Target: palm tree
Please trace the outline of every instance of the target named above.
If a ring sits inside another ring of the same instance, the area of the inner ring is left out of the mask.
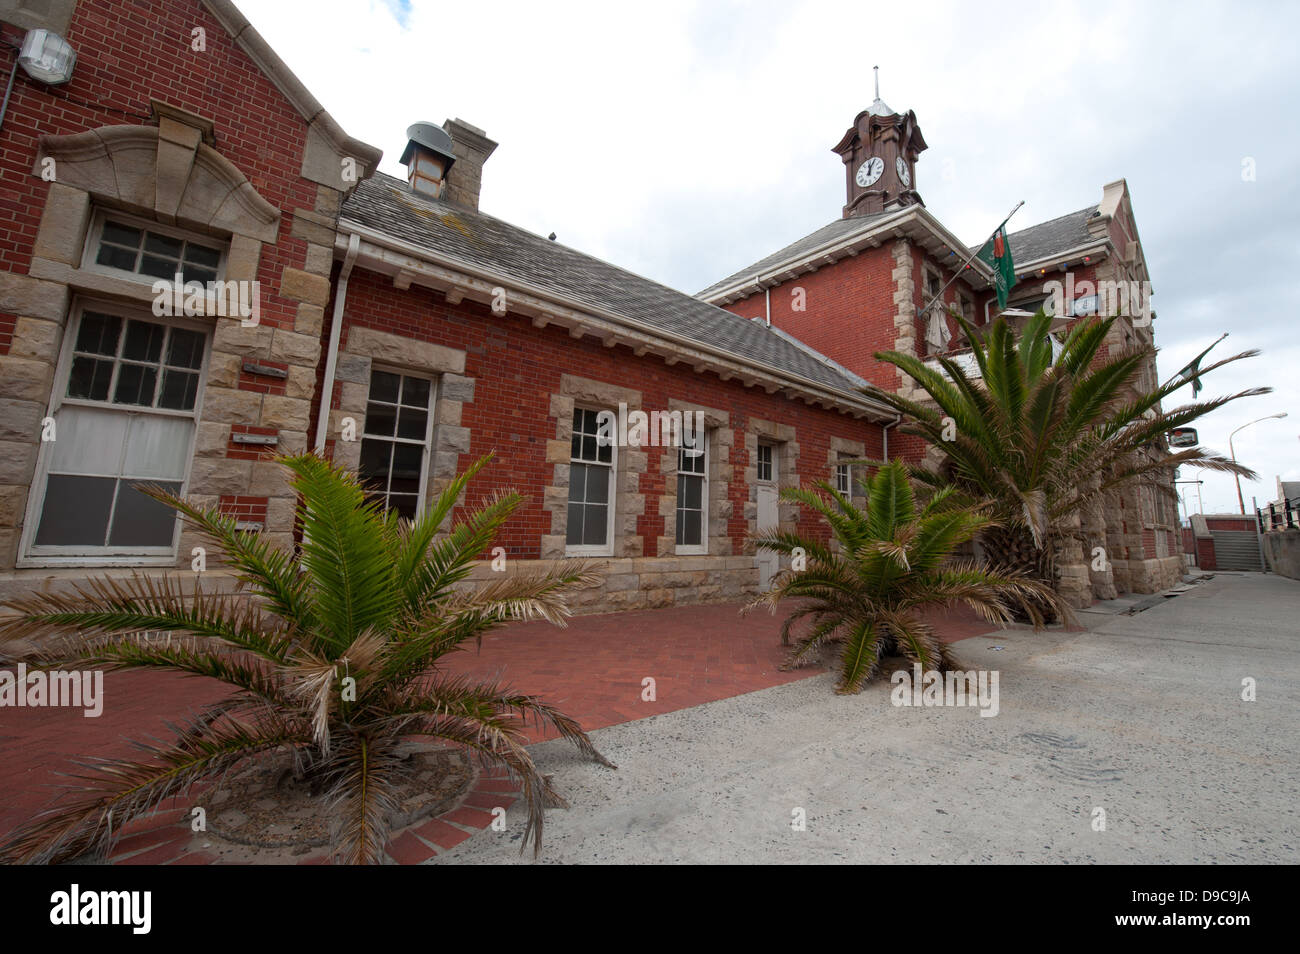
[[[1116,489],[1139,482],[1172,496],[1171,473],[1180,463],[1253,477],[1253,471],[1200,446],[1168,453],[1167,432],[1190,424],[1231,401],[1268,392],[1270,388],[1252,388],[1232,395],[1161,410],[1163,401],[1212,370],[1259,353],[1249,350],[1218,362],[1186,378],[1177,377],[1145,393],[1135,386],[1156,351],[1148,344],[1103,354],[1101,349],[1116,318],[1079,321],[1054,356],[1049,317],[1041,310],[1028,321],[1019,339],[1004,318],[996,319],[985,336],[955,315],[971,345],[977,376],[948,356],[935,357],[939,370],[913,356],[892,351],[875,354],[878,359],[895,365],[916,381],[930,399],[925,403],[889,393],[872,393],[904,415],[903,432],[919,435],[944,452],[945,461],[938,471],[920,465],[909,468],[913,478],[932,487],[954,487],[970,502],[986,502],[995,524],[980,534],[980,542],[993,562],[1030,571],[1039,580],[1057,586],[1057,549],[1072,534],[1082,511]]]
[[[524,730],[530,721],[552,727],[587,756],[609,766],[576,722],[535,697],[437,671],[438,660],[503,621],[540,618],[564,626],[567,589],[595,582],[585,565],[567,562],[542,575],[510,575],[474,589],[466,582],[475,561],[523,498],[513,492],[495,494],[440,536],[466,485],[490,458],[482,458],[451,483],[421,518],[408,522],[369,500],[356,477],[312,454],[281,458],[293,477],[302,542],[298,557],[277,549],[214,510],[201,510],[158,488],[141,489],[179,511],[224,555],[240,580],[235,593],[204,591],[197,577],[189,593],[176,575],[93,580],[71,594],[41,593],[4,603],[13,614],[0,620],[0,638],[37,638],[35,662],[46,669],[168,670],[222,680],[235,692],[183,726],[169,745],[147,746],[144,759],[96,759],[79,775],[74,800],[56,806],[8,838],[0,856],[14,862],[46,862],[108,849],[120,825],[246,761],[272,753],[291,754],[304,780],[325,794],[334,816],[334,858],[351,863],[375,863],[383,858],[394,781],[402,770],[398,744],[413,738],[460,747],[488,763],[502,764],[521,786],[529,814],[524,839],[540,852],[545,805],[563,803],[526,752]]]
[[[790,558],[790,567],[776,576],[773,587],[745,609],[767,606],[773,611],[783,598],[801,601],[781,626],[782,645],[790,645],[792,625],[806,620],[808,631],[796,641],[783,669],[807,664],[824,644],[838,643],[839,693],[853,693],[878,672],[883,656],[900,654],[928,671],[956,668],[960,665],[921,613],[926,608],[964,603],[991,622],[1008,622],[1012,616],[1008,599],[1055,601],[1049,590],[1020,573],[949,559],[954,549],[991,525],[989,517],[969,507],[955,505],[953,489],[938,490],[919,512],[904,465],[896,461],[879,469],[870,481],[858,481],[867,499],[864,511],[827,482],[820,480],[808,488],[785,488],[780,495],[820,515],[828,523],[835,546],[772,527],[753,536],[756,547]]]

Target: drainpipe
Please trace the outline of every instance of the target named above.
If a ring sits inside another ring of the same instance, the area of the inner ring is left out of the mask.
[[[771,316],[770,293],[770,286],[765,290],[766,300],[766,326],[770,328],[771,326]]]
[[[889,463],[889,448],[888,435],[889,429],[896,426],[901,423],[902,415],[900,412],[896,417],[894,421],[886,424],[882,428],[882,454],[884,463]]]
[[[15,49],[14,60],[8,79],[3,100],[3,105],[0,105],[0,125],[2,125],[10,100],[17,71],[19,67],[18,60],[20,53],[18,49]]]
[[[344,307],[349,278],[359,251],[360,236],[353,232],[349,237],[347,249],[341,270],[335,296],[330,337],[323,383],[320,409],[315,438],[315,452],[323,455],[332,401],[332,392],[335,381]]]

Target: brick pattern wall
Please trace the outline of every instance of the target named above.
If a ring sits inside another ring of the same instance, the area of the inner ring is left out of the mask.
[[[257,441],[240,440],[240,435],[265,438],[278,437],[278,429],[239,424],[231,425],[226,455],[227,459],[257,461],[270,459],[279,449],[276,443],[267,444]]]
[[[1255,532],[1257,528],[1257,521],[1251,516],[1226,516],[1206,515],[1206,523],[1210,530],[1227,531],[1238,531]]]
[[[307,125],[272,83],[227,35],[218,22],[196,0],[142,0],[83,3],[78,4],[66,37],[78,52],[73,80],[56,89],[36,84],[19,71],[0,140],[0,271],[27,272],[49,183],[31,174],[40,135],[76,133],[104,126],[149,124],[151,98],[215,119],[217,149],[233,161],[261,195],[278,208],[315,207],[316,185],[299,177]],[[284,235],[278,247],[265,249],[262,271],[269,283],[286,263],[301,267],[306,244]],[[292,324],[294,303],[264,302],[263,322]],[[206,52],[191,50],[191,31],[198,26],[206,31]],[[20,42],[23,32],[5,24],[2,31],[6,41]]]
[[[317,368],[340,193],[302,176],[308,142],[307,121],[197,0],[81,0],[65,33],[79,54],[72,82],[54,89],[32,82],[19,70],[0,139],[0,407],[6,464],[0,466],[0,570],[13,567],[39,451],[38,423],[57,384],[52,374],[76,294],[87,294],[79,263],[90,210],[102,204],[97,187],[60,170],[66,161],[59,158],[52,183],[31,171],[45,150],[60,150],[59,137],[116,127],[143,127],[163,141],[162,127],[151,117],[151,99],[211,119],[219,161],[234,167],[278,219],[263,233],[238,227],[214,237],[229,244],[226,278],[259,282],[259,325],[244,328],[238,319],[210,318],[211,350],[188,491],[199,505],[222,505],[229,500],[262,499],[267,532],[279,546],[292,542],[292,495],[285,481],[262,449],[233,442],[236,433],[278,434],[278,452],[304,450]],[[108,194],[122,162],[137,162],[133,175],[153,161],[113,153],[104,191]],[[245,369],[249,361],[285,372],[283,376]],[[178,563],[185,564],[192,534],[183,533]],[[194,29],[204,30],[205,50],[192,49]],[[17,43],[22,31],[3,25],[4,39]],[[185,182],[189,165],[167,183]]]
[[[269,361],[271,360],[255,361],[246,360],[241,362],[237,384],[238,389],[251,392],[274,395],[285,395],[287,391],[289,365],[285,362]],[[268,373],[273,370],[284,372],[285,378],[272,373]]]
[[[555,461],[547,461],[547,443],[556,430],[550,396],[561,392],[565,373],[638,391],[645,410],[668,410],[680,403],[727,410],[727,429],[736,435],[748,431],[750,419],[778,422],[794,428],[802,461],[825,461],[834,437],[862,442],[869,456],[878,457],[882,448],[880,426],[720,378],[648,356],[637,359],[627,347],[606,348],[597,339],[574,340],[563,327],[536,328],[522,317],[493,315],[489,309],[467,300],[451,307],[442,294],[415,286],[405,292],[396,290],[389,279],[358,268],[351,277],[342,347],[357,328],[370,328],[465,352],[465,376],[475,381],[472,401],[464,403],[459,422],[469,433],[469,451],[461,455],[460,467],[490,451],[495,451],[494,463],[468,490],[472,500],[497,487],[510,486],[529,496],[498,541],[510,555],[528,559],[541,558],[541,538],[552,533],[552,514],[544,507],[543,492],[554,478]],[[634,528],[644,554],[655,555],[666,524],[657,504],[675,477],[658,466],[658,449],[650,448],[655,463],[639,475],[637,492],[645,496],[645,507]],[[750,489],[739,477],[751,465],[745,441],[736,439],[718,465],[730,468],[726,532],[733,554],[743,553]],[[802,479],[830,478],[825,469],[803,465]],[[824,528],[802,515],[800,532],[822,534]]]
[[[267,518],[268,498],[263,496],[221,495],[219,501],[219,509],[225,515],[234,517],[242,523],[251,523],[264,524]]]
[[[887,244],[775,286],[770,291],[772,324],[877,385],[893,390],[897,379],[894,368],[874,359],[874,352],[894,349],[895,339],[892,323],[880,319],[893,313],[893,258]],[[758,294],[723,307],[744,318],[765,318],[768,297]],[[802,302],[806,310],[796,310]]]

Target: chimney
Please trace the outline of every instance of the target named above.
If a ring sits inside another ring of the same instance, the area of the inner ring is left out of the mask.
[[[497,147],[497,143],[488,138],[483,130],[458,118],[447,120],[442,127],[450,136],[455,163],[455,170],[447,180],[447,190],[445,196],[449,201],[478,210],[483,165]]]
[[[447,175],[456,159],[451,138],[442,128],[431,123],[421,122],[407,128],[408,142],[399,161],[407,167],[408,181],[413,190],[438,198],[442,196],[447,182]]]

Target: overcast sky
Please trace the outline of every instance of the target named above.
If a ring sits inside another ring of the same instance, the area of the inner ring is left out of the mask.
[[[788,2],[506,3],[421,0],[236,0],[245,14],[348,133],[385,150],[381,170],[396,175],[408,124],[459,117],[484,129],[500,146],[485,166],[481,207],[486,212],[690,293],[839,217],[844,200],[844,167],[830,149],[872,98],[872,65],[881,67],[881,96],[895,111],[915,110],[929,147],[917,164],[917,187],[930,210],[967,242],[979,242],[1019,199],[1026,200],[1011,228],[1022,228],[1099,202],[1104,183],[1126,177],[1153,281],[1161,378],[1173,374],[1221,333],[1230,332],[1212,356],[1258,347],[1264,354],[1206,377],[1203,397],[1267,383],[1276,393],[1235,403],[1200,423],[1201,442],[1226,454],[1228,431],[1259,417],[1285,411],[1290,418],[1260,423],[1236,435],[1237,457],[1260,473],[1260,481],[1242,484],[1247,506],[1275,498],[1275,477],[1300,481],[1300,149],[1295,112],[1300,105],[1300,5],[1289,3],[936,3]],[[1202,492],[1205,512],[1237,510],[1233,480],[1206,472]]]

